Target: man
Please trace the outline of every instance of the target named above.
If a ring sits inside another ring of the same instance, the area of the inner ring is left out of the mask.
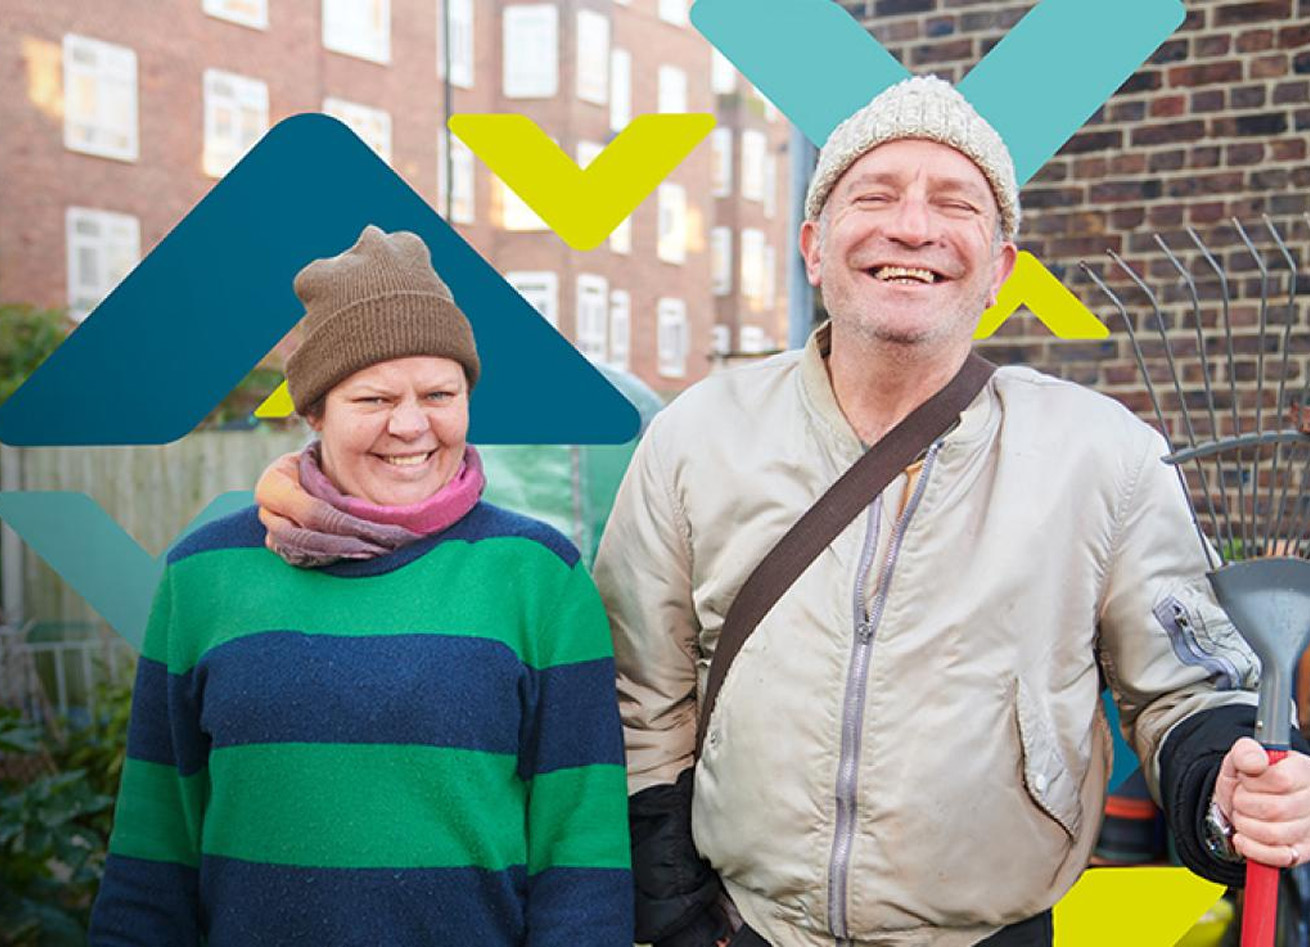
[[[736,944],[1049,945],[1050,910],[1088,864],[1103,803],[1111,740],[1097,700],[1104,679],[1193,869],[1240,884],[1242,854],[1282,867],[1310,857],[1310,760],[1297,753],[1271,769],[1254,742],[1233,743],[1252,728],[1256,662],[1208,593],[1205,561],[1162,439],[1114,401],[1024,368],[1001,368],[950,430],[840,534],[767,613],[732,664],[712,713],[699,763],[693,757],[699,694],[727,612],[746,578],[781,536],[866,449],[948,382],[966,360],[977,321],[1013,268],[1020,207],[1011,159],[999,137],[948,83],[926,76],[890,88],[833,132],[820,155],[799,240],[807,271],[831,317],[802,351],[706,379],[658,415],[639,448],[616,502],[595,569],[613,624],[629,766],[639,938],[674,947],[723,939],[734,907],[747,925]],[[1237,826],[1231,844],[1216,824],[1224,816]]]

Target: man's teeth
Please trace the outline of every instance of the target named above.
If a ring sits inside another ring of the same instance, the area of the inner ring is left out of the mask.
[[[897,266],[885,266],[878,269],[874,272],[875,278],[884,281],[894,281],[908,283],[917,282],[930,284],[935,282],[935,275],[931,270]]]
[[[393,465],[402,466],[412,466],[422,464],[431,456],[431,452],[426,453],[406,455],[387,455],[383,457],[386,462]]]

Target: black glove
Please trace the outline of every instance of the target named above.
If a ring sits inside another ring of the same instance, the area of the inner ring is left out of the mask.
[[[722,888],[717,875],[695,849],[691,831],[692,767],[682,772],[675,783],[651,787],[630,797],[629,806],[635,898],[635,940],[661,947],[707,947],[731,932],[728,920],[718,903]]]

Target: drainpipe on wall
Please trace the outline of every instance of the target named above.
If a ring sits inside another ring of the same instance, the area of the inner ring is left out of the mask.
[[[788,348],[803,348],[814,322],[815,304],[814,290],[807,281],[803,262],[796,244],[792,243],[790,255],[788,287]],[[790,167],[789,208],[792,240],[797,242],[801,224],[804,220],[804,200],[817,158],[817,149],[793,124],[789,143]]]

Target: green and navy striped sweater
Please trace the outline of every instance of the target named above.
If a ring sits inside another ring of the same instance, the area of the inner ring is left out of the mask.
[[[238,945],[631,945],[632,918],[623,755],[608,624],[598,596],[571,543],[542,523],[480,503],[455,526],[385,556],[310,570],[292,567],[264,548],[264,531],[253,508],[203,527],[173,550],[154,605],[138,670],[128,747],[106,873],[92,919],[91,944],[234,947]]]

